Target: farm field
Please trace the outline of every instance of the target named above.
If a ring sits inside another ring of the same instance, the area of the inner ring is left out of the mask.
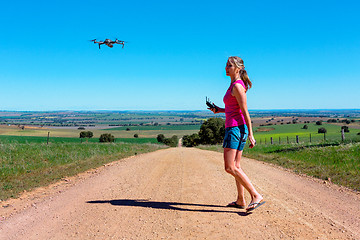
[[[312,142],[320,142],[324,140],[324,133],[318,133],[318,128],[324,128],[328,131],[325,135],[327,141],[341,141],[341,126],[346,125],[344,124],[340,126],[333,124],[324,123],[321,125],[317,125],[314,123],[302,123],[300,124],[292,124],[276,125],[257,127],[253,128],[255,138],[259,144],[265,144],[265,138],[267,143],[270,143],[270,138],[272,137],[274,143],[279,143],[279,137],[280,139],[280,143],[287,143],[287,136],[289,139],[289,143],[293,143],[296,142],[296,136],[299,135],[299,141],[304,143],[306,142],[310,142],[310,133]],[[345,133],[345,139],[360,141],[360,135],[357,135],[360,131],[359,129],[349,127],[350,131]],[[304,124],[308,126],[308,129],[303,129]]]
[[[0,127],[0,135],[15,136],[28,136],[47,137],[49,131],[50,133],[50,137],[58,137],[79,138],[80,131],[92,131],[94,135],[93,139],[94,138],[99,138],[101,134],[106,133],[111,133],[116,138],[134,138],[134,134],[138,134],[139,138],[156,138],[158,134],[163,134],[168,137],[175,135],[181,137],[184,135],[188,135],[196,132],[200,130],[200,125],[172,125],[168,126],[135,126],[119,127],[102,129],[94,128],[87,128],[84,130],[79,130],[75,128],[69,129],[71,128],[26,128],[23,130],[17,127],[13,127],[3,126]],[[125,130],[129,127],[130,131]]]

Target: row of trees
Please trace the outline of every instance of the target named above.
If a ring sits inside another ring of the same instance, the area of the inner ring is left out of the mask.
[[[113,142],[115,141],[115,137],[112,134],[108,133],[104,133],[103,135],[102,133],[99,139],[99,142]],[[87,138],[85,139],[89,139],[93,137],[93,132],[89,131],[84,131],[80,132],[80,138],[82,139]]]

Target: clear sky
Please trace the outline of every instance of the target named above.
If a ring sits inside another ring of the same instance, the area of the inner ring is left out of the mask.
[[[0,9],[0,110],[205,110],[205,95],[222,107],[222,98],[230,82],[224,70],[228,56],[236,55],[244,59],[246,69],[254,86],[248,93],[248,109],[321,109],[360,108],[360,1],[305,0],[299,1],[198,1],[194,0],[142,1],[19,1],[2,1]],[[118,44],[112,48],[104,46],[100,49],[88,39],[101,39],[110,38],[128,41],[123,50]]]

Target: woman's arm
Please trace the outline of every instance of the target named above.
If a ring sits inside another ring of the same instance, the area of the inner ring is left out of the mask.
[[[214,104],[217,108],[218,109],[214,108],[207,108],[210,110],[215,114],[218,113],[225,113],[225,109],[223,108],[221,108],[217,106]]]
[[[253,135],[252,125],[250,115],[248,111],[247,104],[247,100],[245,88],[240,84],[235,84],[232,90],[233,95],[236,97],[237,101],[242,112],[244,116],[245,120],[247,126],[249,131],[249,135],[248,137],[251,143],[249,147],[252,148],[254,147],[256,143],[255,139]]]

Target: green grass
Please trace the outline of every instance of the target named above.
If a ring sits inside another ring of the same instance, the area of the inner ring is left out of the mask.
[[[307,123],[309,129],[301,129],[305,124],[290,124],[265,126],[260,128],[274,128],[276,129],[271,131],[265,132],[257,132],[258,127],[253,129],[254,131],[254,135],[258,143],[265,144],[265,138],[267,143],[270,143],[270,138],[272,137],[274,143],[279,143],[279,136],[281,143],[286,143],[289,137],[289,143],[296,143],[296,135],[300,136],[299,137],[299,141],[303,143],[310,143],[310,133],[312,142],[320,142],[324,140],[324,134],[318,134],[318,128],[323,127],[327,130],[326,136],[326,140],[331,141],[341,141],[341,127],[331,124],[323,123],[323,125],[317,125],[314,123]],[[360,141],[360,135],[356,134],[360,132],[360,129],[349,128],[350,132],[345,134],[345,139],[350,139],[354,141]]]
[[[244,156],[271,163],[293,170],[294,172],[306,174],[318,178],[326,180],[330,180],[334,183],[341,185],[360,191],[360,142],[352,142],[348,141],[347,143],[333,142],[326,142],[314,144],[306,144],[264,145],[258,145],[252,149],[246,147],[244,151]],[[221,145],[216,145],[214,146],[200,146],[200,148],[209,150],[223,152]]]
[[[0,143],[47,143],[47,137],[27,136],[16,136],[0,135]],[[116,142],[137,143],[154,143],[154,144],[158,143],[156,138],[116,138]],[[49,143],[81,143],[81,138],[62,137],[50,137],[49,139]],[[82,139],[82,142],[86,142],[86,141],[95,143],[100,141],[99,140],[98,138],[93,138],[89,139]]]
[[[23,143],[11,142],[0,142],[0,199],[3,200],[13,197],[17,197],[22,191],[32,189],[36,187],[47,185],[67,176],[71,176],[89,169],[98,167],[106,163],[133,155],[157,150],[166,146],[157,144],[119,143],[83,143],[61,142],[47,144],[45,143]]]

